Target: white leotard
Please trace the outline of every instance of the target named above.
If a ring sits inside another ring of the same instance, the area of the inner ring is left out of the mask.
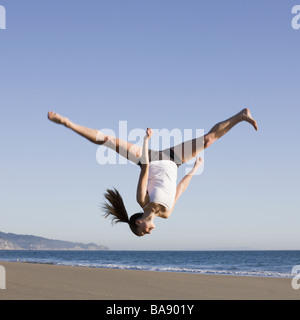
[[[177,176],[177,172],[178,168],[174,161],[166,160],[162,160],[160,161],[154,161],[150,162],[149,167],[149,174],[147,191],[148,191],[150,202],[157,203],[163,205],[169,211],[173,206],[176,194]]]

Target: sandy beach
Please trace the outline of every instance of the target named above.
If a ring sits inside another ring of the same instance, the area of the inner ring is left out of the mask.
[[[0,290],[0,300],[103,300],[199,300],[236,299],[243,300],[264,299],[281,300],[292,299],[300,300],[300,290],[294,290],[291,285],[291,279],[277,278],[244,277],[177,273],[105,269],[74,267],[21,263],[0,262],[6,269],[6,290]]]

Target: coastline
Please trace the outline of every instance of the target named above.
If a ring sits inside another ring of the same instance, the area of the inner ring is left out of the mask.
[[[5,262],[0,261],[0,265],[6,268],[6,290],[0,290],[0,300],[300,300],[300,290],[294,290],[291,285],[291,279],[287,278],[236,276],[196,274],[169,272],[145,271],[79,267],[29,263]]]
[[[18,262],[69,266],[80,267],[147,271],[164,272],[187,273],[231,276],[238,276],[288,278],[292,278],[292,267],[298,265],[300,260],[300,251],[164,251],[60,251],[28,250],[24,251],[0,251],[0,260],[10,262]]]

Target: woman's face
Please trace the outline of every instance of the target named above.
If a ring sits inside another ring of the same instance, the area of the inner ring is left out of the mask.
[[[154,223],[151,221],[145,221],[139,220],[136,222],[139,228],[139,235],[142,236],[147,235],[145,234],[150,234],[151,232],[155,227]]]

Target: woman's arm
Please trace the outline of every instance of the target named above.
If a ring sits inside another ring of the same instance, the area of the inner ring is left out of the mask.
[[[147,192],[147,188],[149,173],[149,156],[148,152],[149,148],[149,141],[153,133],[153,131],[152,130],[148,128],[144,140],[142,152],[141,165],[142,167],[139,179],[137,190],[137,196],[136,194],[137,201],[142,208],[143,208],[148,204],[150,200],[148,195]]]
[[[176,190],[176,194],[174,203],[172,209],[169,210],[163,217],[163,218],[167,218],[170,216],[174,209],[174,207],[176,203],[185,190],[187,189],[190,182],[193,176],[201,165],[203,164],[203,162],[202,158],[198,157],[195,162],[193,169],[183,178],[177,186]]]
[[[182,193],[186,190],[193,176],[201,165],[203,164],[203,162],[202,158],[198,157],[195,162],[193,169],[181,180],[177,187],[176,193],[176,197],[179,198]]]

